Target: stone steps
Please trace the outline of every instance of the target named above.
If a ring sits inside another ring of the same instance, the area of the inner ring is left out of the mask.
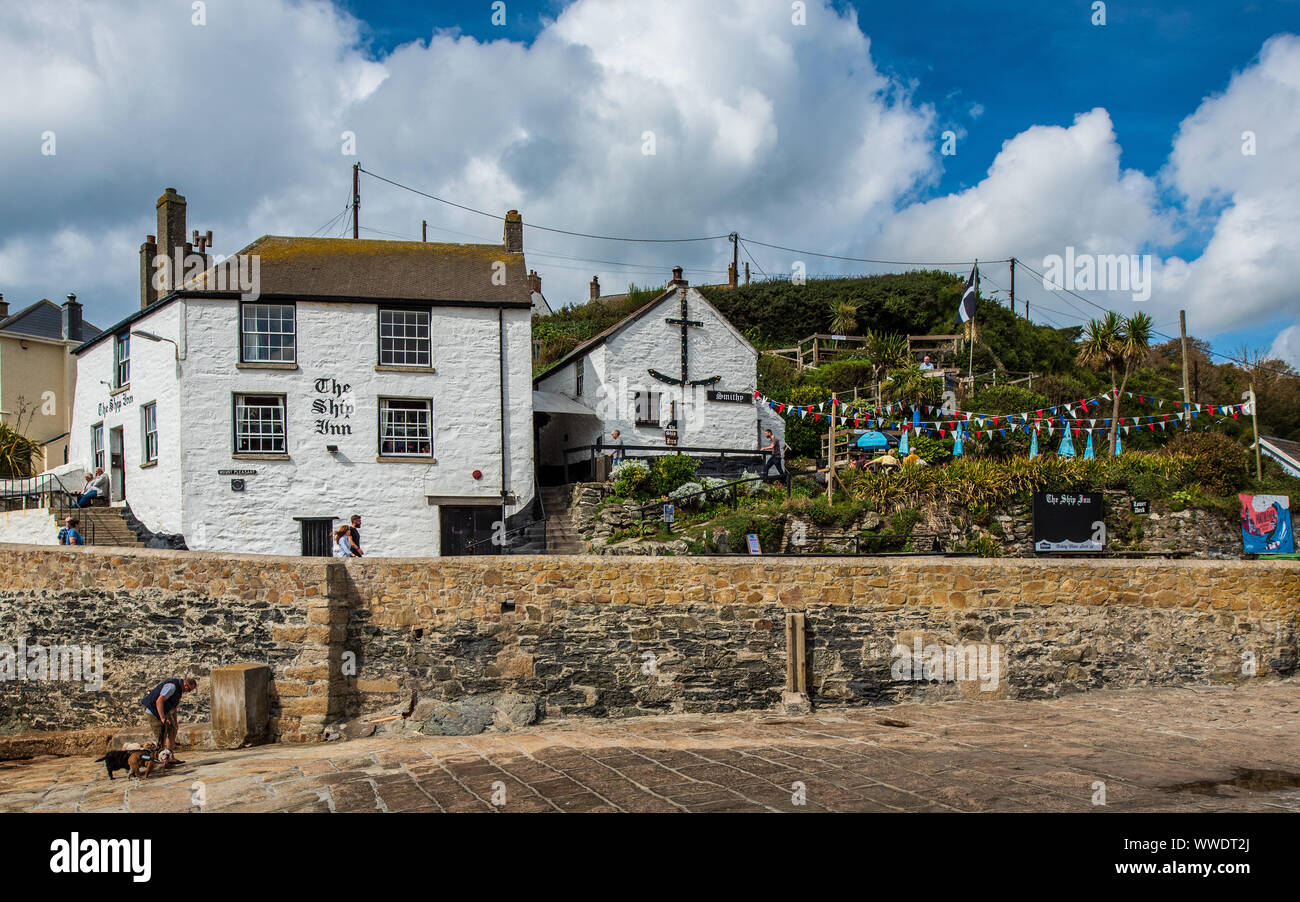
[[[124,509],[112,507],[90,507],[80,510],[77,515],[83,520],[83,525],[90,523],[94,524],[93,540],[87,529],[81,530],[87,538],[87,543],[99,546],[144,548],[145,545],[126,522]]]
[[[542,491],[542,501],[546,516],[546,553],[551,554],[583,554],[587,547],[572,522],[570,503],[572,495],[572,486],[544,487]]]

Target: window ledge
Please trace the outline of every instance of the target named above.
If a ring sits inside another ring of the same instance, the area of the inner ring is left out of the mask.
[[[155,467],[158,465],[157,459],[139,464],[139,469],[147,469]]]
[[[238,460],[290,460],[290,455],[286,453],[232,453],[231,458]]]
[[[397,372],[420,373],[432,374],[436,373],[435,367],[387,365],[378,364],[374,367],[374,371],[379,372]]]
[[[130,390],[130,383],[126,384],[110,390],[110,397],[118,395]]]
[[[438,460],[434,457],[404,456],[376,456],[376,462],[391,463],[411,463],[436,464]]]
[[[239,362],[235,364],[237,369],[290,370],[288,371],[299,370],[298,363],[267,362]]]

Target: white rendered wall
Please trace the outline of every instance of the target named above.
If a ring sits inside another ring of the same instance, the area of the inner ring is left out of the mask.
[[[180,421],[181,406],[178,373],[185,364],[177,364],[175,346],[166,342],[152,342],[136,336],[131,338],[130,387],[124,392],[113,392],[110,387],[114,379],[114,338],[106,338],[77,357],[77,385],[70,442],[69,463],[80,463],[88,473],[92,472],[91,425],[103,421],[105,472],[110,472],[110,430],[122,426],[126,498],[134,514],[153,531],[163,533],[182,533],[181,486],[182,447]],[[174,303],[132,324],[133,328],[176,339],[181,305]],[[141,407],[156,401],[159,451],[156,465],[148,466],[144,461]]]
[[[57,536],[60,525],[49,508],[34,508],[24,510],[0,511],[0,543],[39,545],[59,545]],[[83,535],[85,531],[83,523]]]

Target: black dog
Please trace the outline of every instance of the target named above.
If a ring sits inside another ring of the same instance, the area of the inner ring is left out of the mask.
[[[147,777],[159,759],[156,744],[152,743],[147,743],[144,748],[134,749],[111,750],[95,762],[104,762],[110,780],[115,779],[113,775],[116,770],[128,770],[132,776],[140,777],[141,764],[145,765],[145,776]]]

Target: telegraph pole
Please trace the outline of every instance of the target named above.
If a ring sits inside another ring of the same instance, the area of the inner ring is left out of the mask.
[[[422,220],[422,242],[427,242],[427,220]]]
[[[1187,340],[1186,319],[1185,310],[1180,310],[1181,351],[1182,359],[1182,384],[1184,404],[1190,404],[1192,399],[1190,394],[1188,364]]]
[[[360,199],[359,194],[359,163],[354,163],[353,170],[353,193],[352,216],[352,238],[356,240],[359,236],[359,220],[358,216]]]
[[[738,283],[739,266],[738,259],[738,233],[734,232],[729,235],[729,239],[733,245],[733,258],[728,281],[730,286],[734,288]]]
[[[1011,316],[1015,316],[1015,257],[1011,257]]]

